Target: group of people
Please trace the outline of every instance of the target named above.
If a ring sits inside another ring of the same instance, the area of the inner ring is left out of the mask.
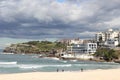
[[[57,72],[59,72],[59,69],[57,69]],[[64,69],[62,69],[62,72],[64,72]]]
[[[81,72],[83,72],[83,68],[81,68]],[[57,69],[57,72],[59,72],[59,69]],[[64,72],[64,69],[62,69],[62,72]]]

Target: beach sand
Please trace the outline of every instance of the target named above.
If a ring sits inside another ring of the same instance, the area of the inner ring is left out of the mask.
[[[0,80],[120,80],[120,69],[110,69],[106,70],[95,70],[80,72],[39,72],[25,73],[9,74],[0,74]]]

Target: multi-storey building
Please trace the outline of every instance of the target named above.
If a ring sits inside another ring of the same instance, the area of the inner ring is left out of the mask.
[[[106,33],[105,31],[106,39],[106,40],[111,39],[119,39],[119,31],[114,31],[111,29],[109,29]]]
[[[105,35],[106,34],[102,32],[98,32],[95,36],[96,41],[99,41],[97,42],[101,41],[105,41],[106,40]]]
[[[94,54],[95,53],[97,48],[97,44],[95,43],[87,43],[83,44],[75,44],[71,46],[67,46],[67,51],[68,53],[81,54]]]
[[[100,32],[96,33],[95,38],[96,41],[99,42],[103,42],[105,44],[103,45],[112,46],[110,45],[114,46],[117,46],[119,44],[120,40],[120,31],[115,30],[117,31],[113,31],[113,29],[108,29],[108,31],[104,32]]]
[[[99,40],[105,41],[109,39],[115,39],[115,38],[119,39],[119,35],[120,31],[114,31],[111,29],[107,30],[109,31],[104,32],[100,32],[96,33],[95,37],[96,41],[101,41]]]
[[[63,53],[61,53],[61,58],[75,59],[78,59],[76,58],[81,59],[90,59],[94,58],[94,56],[90,54],[94,54],[96,52],[97,48],[97,43],[83,43],[81,44],[74,44],[71,46],[67,46],[67,51]]]

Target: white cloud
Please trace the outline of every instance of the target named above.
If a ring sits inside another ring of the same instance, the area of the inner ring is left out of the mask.
[[[118,18],[115,18],[107,22],[104,23],[110,26],[115,26],[113,27],[118,26],[120,26],[120,17],[116,17]]]
[[[28,0],[19,0],[21,1],[13,0],[5,0],[7,1],[2,1],[0,4],[4,6],[2,7],[1,8],[1,16],[3,19],[4,20],[8,22],[8,21],[11,22],[9,21],[14,21],[18,18],[34,18],[40,21],[40,22],[44,21],[42,22],[50,22],[57,19],[62,21],[67,22],[75,21],[83,19],[87,17],[89,17],[93,15],[95,10],[96,10],[96,6],[87,4],[86,6],[86,3],[80,3],[80,5],[76,4],[69,3],[65,2],[67,3],[61,3],[57,2],[54,0],[53,1],[49,0],[45,1],[46,0],[36,0],[32,1]]]
[[[83,36],[85,37],[83,38],[89,38],[87,37],[92,38],[93,38],[96,32],[92,32],[87,31],[80,33],[76,33],[76,35]]]
[[[1,33],[0,36],[5,37],[17,37],[32,38],[39,37],[37,38],[44,37],[54,37],[52,38],[59,37],[70,37],[75,35],[73,34],[81,34],[76,36],[79,37],[77,36],[83,37],[90,33],[90,34],[94,36],[94,34],[93,33],[97,31],[106,29],[111,28],[119,28],[120,22],[119,24],[120,16],[120,1],[118,0],[66,0],[63,2],[62,3],[56,0],[11,0],[1,0],[0,3],[0,26],[5,26],[1,28],[0,28]]]

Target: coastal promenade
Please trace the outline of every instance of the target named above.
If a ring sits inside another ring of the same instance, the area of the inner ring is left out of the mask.
[[[120,75],[119,77],[120,73],[120,69],[110,69],[106,70],[95,70],[80,72],[39,72],[25,73],[9,74],[1,74],[0,76],[0,80],[120,80]]]

